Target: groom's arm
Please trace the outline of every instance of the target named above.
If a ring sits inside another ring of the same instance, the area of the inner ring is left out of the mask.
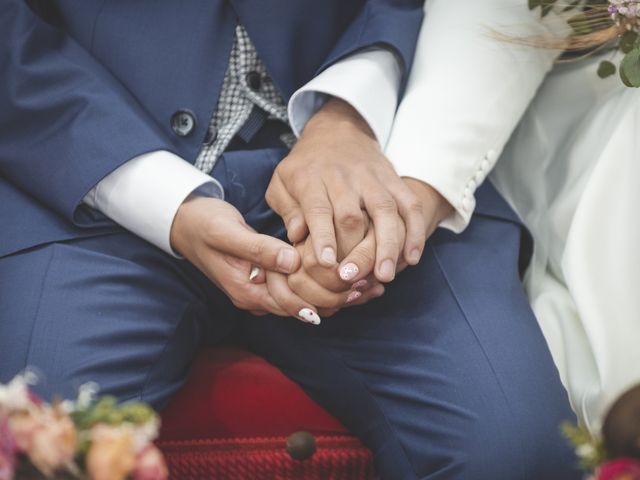
[[[432,186],[449,201],[455,210],[441,225],[459,233],[468,223],[475,207],[474,192],[490,172],[509,138],[559,52],[546,49],[519,45],[515,42],[498,38],[497,33],[520,38],[564,35],[565,22],[552,14],[542,22],[538,12],[529,12],[526,0],[459,0],[453,9],[449,0],[432,0],[427,4],[425,21],[420,35],[412,72],[405,96],[399,108],[386,152],[400,175],[420,180]]]
[[[292,126],[296,132],[301,131],[306,123],[332,95],[338,96],[355,106],[368,121],[382,143],[386,142],[397,103],[398,92],[407,77],[422,16],[422,0],[369,0],[344,33],[319,70],[316,78],[294,95],[289,106]],[[116,222],[169,253],[173,253],[169,239],[175,216],[184,199],[192,193],[221,198],[225,195],[217,182],[170,152],[153,152],[133,159],[102,180],[84,198],[84,202],[101,211]]]

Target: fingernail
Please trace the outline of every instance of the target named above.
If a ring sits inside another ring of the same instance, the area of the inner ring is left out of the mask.
[[[374,298],[382,296],[384,294],[385,290],[384,286],[380,285],[377,285],[371,292],[372,298]]]
[[[379,269],[379,273],[381,277],[392,280],[395,275],[395,266],[393,261],[389,259],[382,261]]]
[[[362,279],[352,285],[352,288],[355,290],[362,290],[366,289],[369,285],[368,281],[364,279]]]
[[[304,308],[299,311],[298,315],[302,320],[306,321],[315,325],[319,325],[321,322],[321,320],[317,313],[312,310],[309,308]]]
[[[294,262],[295,254],[293,250],[288,248],[284,248],[279,251],[276,259],[278,268],[284,271],[289,272],[292,270]]]
[[[346,304],[352,303],[353,302],[362,296],[362,293],[358,291],[352,291],[348,296],[346,300]]]
[[[294,231],[300,228],[301,224],[301,220],[297,217],[293,217],[290,221],[287,227],[288,232],[289,231]]]
[[[249,278],[250,281],[254,280],[259,274],[260,272],[260,268],[258,267],[253,267],[251,270]]]
[[[327,247],[322,250],[321,255],[321,259],[326,263],[330,264],[334,264],[336,261],[336,255],[334,249],[330,247]]]
[[[410,252],[408,262],[410,263],[417,264],[419,261],[421,256],[421,252],[418,248],[414,249]]]
[[[357,265],[353,263],[347,263],[341,268],[339,273],[340,277],[343,281],[349,281],[355,278],[359,272],[359,269]]]

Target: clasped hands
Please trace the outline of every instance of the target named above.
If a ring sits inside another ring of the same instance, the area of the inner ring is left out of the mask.
[[[201,197],[190,198],[179,208],[171,230],[171,245],[198,268],[226,294],[237,307],[257,315],[269,313],[296,318],[314,324],[345,306],[362,304],[384,293],[384,284],[392,281],[400,270],[419,262],[427,239],[452,208],[433,188],[417,180],[399,177],[383,154],[368,125],[349,104],[334,97],[308,123],[298,143],[276,169],[266,194],[267,203],[283,218],[291,245],[276,238],[254,232],[234,207],[224,201]]]

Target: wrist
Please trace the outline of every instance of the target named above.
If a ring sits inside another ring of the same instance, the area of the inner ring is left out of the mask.
[[[423,211],[428,224],[432,224],[434,227],[438,225],[454,211],[453,207],[444,196],[443,196],[434,188],[430,185],[420,180],[409,177],[402,177],[404,181],[419,198],[424,208]]]
[[[337,97],[333,97],[309,120],[302,134],[328,130],[333,132],[348,133],[354,133],[366,136],[377,142],[374,134],[366,120],[360,115],[358,111],[347,102]]]
[[[176,213],[170,229],[170,247],[178,254],[184,256],[188,253],[186,251],[190,242],[188,240],[188,230],[186,226],[188,222],[187,218],[190,216],[190,211],[193,206],[192,204],[200,197],[189,195],[179,207]]]

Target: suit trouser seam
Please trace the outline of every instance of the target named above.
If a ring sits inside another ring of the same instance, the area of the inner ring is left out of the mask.
[[[32,327],[29,336],[28,347],[24,363],[25,369],[29,367],[29,360],[32,356],[34,345],[33,339],[36,328],[40,321],[40,314],[47,285],[47,282],[50,276],[54,259],[57,257],[58,250],[56,244],[51,244],[52,249],[42,277],[40,289],[40,294],[38,298],[36,311],[33,318]]]
[[[487,363],[494,377],[495,381],[499,388],[509,412],[511,418],[515,418],[510,402],[493,364],[475,330],[469,321],[469,316],[460,302],[458,297],[453,289],[449,278],[443,266],[436,250],[434,246],[430,244],[430,248],[433,254],[435,262],[444,278],[448,288],[459,310],[465,319]],[[518,444],[520,445],[520,449],[523,455],[525,450],[521,438],[518,438]],[[522,478],[527,479],[526,471],[522,462]]]
[[[419,476],[416,472],[402,443],[398,440],[398,436],[392,426],[383,410],[378,403],[375,397],[362,379],[354,373],[349,365],[340,354],[335,351],[333,347],[326,349],[326,346],[317,344],[315,338],[311,337],[312,342],[316,345],[317,348],[325,350],[335,357],[345,368],[349,375],[353,378],[355,382],[359,384],[368,395],[376,408],[379,412],[386,428],[392,435],[395,442],[399,445],[401,450],[404,454],[405,460],[414,474],[414,479],[419,480]]]

